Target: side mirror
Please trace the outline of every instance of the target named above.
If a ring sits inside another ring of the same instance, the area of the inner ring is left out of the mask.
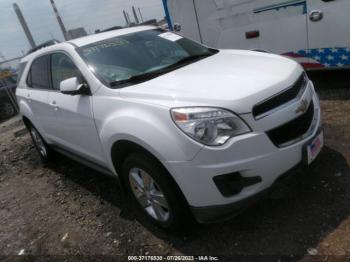
[[[60,90],[63,94],[76,95],[91,95],[90,90],[87,84],[85,83],[80,83],[77,77],[74,77],[70,78],[60,82]]]

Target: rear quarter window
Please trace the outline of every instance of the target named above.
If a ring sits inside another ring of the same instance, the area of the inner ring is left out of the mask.
[[[17,87],[23,75],[24,70],[27,64],[27,62],[22,62],[21,64],[20,62],[17,72],[18,74],[16,86],[17,84]]]

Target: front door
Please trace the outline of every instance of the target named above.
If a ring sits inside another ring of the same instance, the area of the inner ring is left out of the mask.
[[[92,96],[86,95],[76,95],[74,96],[61,93],[59,89],[60,82],[72,77],[77,77],[81,80],[84,78],[70,57],[64,53],[56,53],[51,55],[51,64],[52,84],[53,90],[49,92],[49,103],[55,115],[55,121],[51,128],[50,133],[55,143],[69,151],[101,165],[105,163],[99,138],[93,117],[92,104]]]

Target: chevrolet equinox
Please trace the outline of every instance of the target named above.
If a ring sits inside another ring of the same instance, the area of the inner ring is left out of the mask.
[[[253,51],[213,49],[171,32],[167,32],[152,26],[142,26],[101,33],[44,47],[29,54],[21,60],[22,72],[16,93],[23,120],[43,161],[51,160],[53,151],[58,151],[103,173],[118,177],[136,214],[167,229],[180,228],[191,216],[201,223],[208,223],[228,218],[274,186],[283,175],[301,165],[308,166],[317,156],[324,145],[319,100],[313,85],[300,65],[294,61],[277,55]]]

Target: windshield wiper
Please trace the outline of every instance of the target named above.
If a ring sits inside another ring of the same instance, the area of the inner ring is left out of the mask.
[[[162,69],[137,75],[129,77],[129,78],[122,80],[111,82],[110,85],[112,87],[123,85],[131,83],[138,83],[144,81],[149,80],[156,77],[169,71],[170,70],[166,70],[166,68],[164,68]]]
[[[195,55],[188,56],[181,59],[175,63],[169,66],[170,67],[178,67],[176,66],[187,64],[194,61],[199,60],[199,59],[211,56],[214,53],[210,52],[208,52],[204,53]]]
[[[214,54],[214,52],[208,52],[200,54],[188,56],[181,59],[173,64],[170,65],[155,71],[145,73],[129,77],[129,78],[122,80],[111,82],[110,85],[111,87],[122,86],[126,84],[139,83],[144,81],[149,80],[163,74],[167,73],[176,69],[180,67],[181,66],[185,65],[202,58],[208,57]]]

